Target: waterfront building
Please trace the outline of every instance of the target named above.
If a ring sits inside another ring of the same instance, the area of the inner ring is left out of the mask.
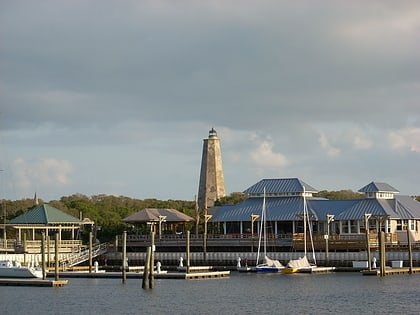
[[[201,167],[199,183],[198,198],[197,202],[199,209],[204,210],[214,206],[215,201],[225,196],[225,188],[221,153],[220,140],[215,129],[213,127],[209,132],[208,138],[203,140],[203,145]]]
[[[234,205],[226,205],[209,209],[209,213],[213,215],[209,223],[214,233],[227,234],[237,234],[245,237],[251,230],[258,231],[259,225],[259,219],[253,220],[252,218],[261,213],[264,191],[266,195],[266,217],[268,224],[269,234],[274,238],[296,237],[295,235],[303,232],[303,223],[302,218],[304,203],[306,201],[311,222],[312,231],[322,239],[335,235],[348,240],[365,235],[367,221],[370,233],[374,234],[383,230],[387,236],[387,242],[396,244],[407,243],[407,227],[413,241],[420,241],[419,229],[420,225],[420,203],[411,197],[399,195],[399,191],[386,183],[372,182],[360,189],[361,199],[343,200],[330,200],[314,196],[316,189],[297,178],[282,178],[280,179],[264,179],[253,185],[244,191],[249,197],[241,203]]]
[[[193,218],[181,212],[174,209],[151,208],[147,208],[139,211],[128,216],[122,220],[123,222],[135,225],[146,225],[150,226],[149,230],[153,231],[159,235],[159,237],[163,234],[178,234],[186,232],[186,223],[195,221]]]
[[[88,225],[90,230],[94,223],[88,219],[81,220],[61,211],[58,209],[47,204],[38,205],[24,213],[10,220],[4,225],[4,229],[13,229],[16,235],[14,240],[4,240],[5,244],[4,249],[10,248],[17,252],[23,251],[30,253],[39,253],[41,245],[41,233],[44,233],[46,238],[51,240],[50,248],[53,248],[56,233],[60,242],[60,250],[71,252],[75,249],[79,249],[82,245],[82,241],[79,238],[80,234],[80,230],[84,225]]]

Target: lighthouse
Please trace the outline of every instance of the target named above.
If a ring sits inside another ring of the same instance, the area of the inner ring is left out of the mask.
[[[203,146],[201,167],[198,196],[198,207],[203,210],[213,206],[215,201],[220,198],[225,196],[224,176],[223,173],[221,152],[220,143],[220,139],[218,138],[216,130],[213,127],[209,132],[208,138],[203,140]]]

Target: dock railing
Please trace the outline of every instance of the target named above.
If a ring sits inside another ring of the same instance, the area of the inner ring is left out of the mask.
[[[70,267],[72,267],[88,260],[89,258],[89,248],[86,246],[82,246],[78,252],[73,253],[65,255],[62,255],[60,261],[60,268],[64,270]],[[92,258],[94,258],[107,252],[109,243],[98,243],[92,246]]]

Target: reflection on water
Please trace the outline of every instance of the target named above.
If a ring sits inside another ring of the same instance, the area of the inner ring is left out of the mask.
[[[95,313],[106,314],[261,314],[327,314],[331,313],[352,314],[356,313],[371,314],[420,314],[420,275],[403,275],[382,277],[364,276],[358,273],[339,273],[314,275],[306,274],[241,274],[233,272],[230,278],[198,280],[155,279],[155,289],[142,290],[141,279],[128,279],[125,285],[118,279],[69,279],[69,284],[60,288],[12,287],[0,287],[1,314],[91,314]]]

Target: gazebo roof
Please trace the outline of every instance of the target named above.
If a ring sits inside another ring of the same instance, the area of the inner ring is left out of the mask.
[[[165,216],[165,222],[186,222],[195,221],[195,219],[181,212],[174,209],[166,209],[150,208],[146,208],[131,215],[123,219],[122,221],[128,223],[136,223],[155,222],[159,222],[159,216]]]
[[[12,219],[7,223],[12,224],[57,224],[61,223],[66,224],[80,224],[83,222],[78,219],[62,211],[47,204],[43,204],[32,209],[26,212],[19,216]]]

